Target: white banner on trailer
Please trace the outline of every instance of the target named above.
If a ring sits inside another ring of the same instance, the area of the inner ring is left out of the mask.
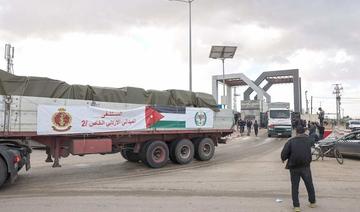
[[[50,134],[63,134],[86,133],[108,132],[117,131],[124,131],[144,129],[146,128],[145,117],[144,115],[145,111],[145,107],[140,107],[135,109],[118,111],[114,110],[110,110],[89,106],[65,106],[43,105],[38,105],[37,122],[37,132],[39,135]]]
[[[171,111],[162,111],[156,107],[146,106],[142,106],[134,109],[124,110],[117,110],[107,109],[89,106],[67,106],[45,105],[39,105],[37,112],[37,134],[41,135],[62,134],[94,133],[124,131],[141,130],[149,128],[164,128],[168,129],[173,128],[212,128],[214,115],[213,111],[207,108],[186,108],[183,114],[179,114]]]

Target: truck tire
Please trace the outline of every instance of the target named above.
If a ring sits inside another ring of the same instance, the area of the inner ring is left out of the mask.
[[[188,139],[180,139],[182,140],[178,140],[171,143],[170,148],[170,159],[174,162],[180,164],[186,164],[190,163],[193,159],[195,151],[194,144]]]
[[[126,149],[122,149],[121,151],[121,155],[122,155],[124,159],[128,160],[130,162],[138,162],[140,161],[140,157],[138,153],[134,153],[132,150]]]
[[[145,143],[142,149],[141,154],[141,160],[148,166],[152,168],[160,168],[166,165],[169,159],[169,149],[166,143],[162,141],[147,141],[149,142]]]
[[[214,155],[215,151],[215,146],[213,140],[209,138],[203,138],[201,139],[196,141],[195,144],[195,158],[198,160],[203,161],[207,161],[211,159]]]
[[[122,149],[121,152],[120,152],[122,157],[126,160],[128,160],[128,158],[126,152],[127,150],[126,149]]]
[[[5,162],[0,155],[0,187],[4,184],[7,178],[8,174],[7,170],[7,166]]]
[[[268,134],[268,137],[271,137],[271,134]]]

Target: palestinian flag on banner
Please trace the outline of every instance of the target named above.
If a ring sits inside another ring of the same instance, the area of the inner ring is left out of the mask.
[[[153,106],[147,106],[145,110],[146,124],[147,128],[204,128],[213,128],[213,118],[214,114],[212,110],[207,108],[193,108],[187,107]]]

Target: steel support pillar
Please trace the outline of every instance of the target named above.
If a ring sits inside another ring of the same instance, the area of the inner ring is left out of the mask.
[[[212,79],[212,94],[214,97],[217,103],[218,103],[218,81],[216,76],[213,76]]]
[[[293,83],[294,99],[294,111],[296,112],[300,112],[301,114],[301,101],[300,86],[299,73],[297,72],[296,71],[293,75]]]
[[[233,109],[232,106],[233,108],[232,101],[232,90],[231,88],[233,87],[226,85],[226,89],[227,103],[227,108],[229,109]]]

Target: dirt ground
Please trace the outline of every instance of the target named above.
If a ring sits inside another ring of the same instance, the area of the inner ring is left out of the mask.
[[[36,149],[32,155],[32,168],[29,172],[21,171],[19,179],[12,185],[7,185],[0,190],[0,211],[8,212],[15,211],[101,211],[239,211],[292,211],[289,174],[280,160],[280,151],[286,141],[286,138],[267,138],[263,131],[260,137],[235,137],[226,144],[220,146],[216,149],[215,158],[208,162],[195,161],[187,165],[177,165],[170,162],[166,167],[159,169],[150,169],[139,163],[126,162],[119,154],[107,155],[89,155],[84,157],[72,156],[61,160],[62,168],[51,168],[51,164],[44,163],[45,153]],[[360,159],[345,159],[344,165],[339,165],[334,158],[325,158],[324,161],[317,161],[312,163],[312,170],[317,197],[318,207],[314,209],[308,208],[306,191],[303,182],[300,186],[301,207],[303,211],[343,211],[358,211],[360,207]]]

